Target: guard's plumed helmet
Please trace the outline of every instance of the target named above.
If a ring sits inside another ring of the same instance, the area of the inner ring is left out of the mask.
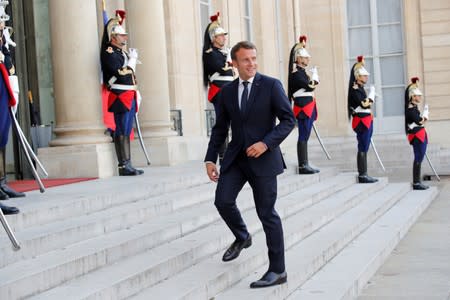
[[[311,57],[307,50],[306,51],[306,46],[307,36],[305,35],[301,35],[299,38],[299,43],[297,43],[294,47],[294,60],[298,59],[296,58],[299,57]]]
[[[210,21],[211,21],[207,28],[207,30],[210,40],[212,41],[216,36],[221,35],[226,35],[227,33],[227,31],[223,28],[220,25],[220,12],[217,12],[216,14],[210,17]]]
[[[116,34],[124,35],[128,34],[124,28],[123,28],[122,24],[125,19],[126,13],[124,10],[116,10],[116,12],[115,17],[109,20],[107,26],[108,40],[111,40],[112,35],[118,35]]]
[[[421,91],[418,86],[419,78],[417,77],[413,77],[412,79],[411,77],[411,82],[408,86],[407,88],[408,100],[410,100],[412,96],[416,95],[421,96],[423,95]]]
[[[358,78],[358,76],[367,75],[367,76],[371,74],[365,69],[364,64],[364,57],[362,56],[358,56],[357,59],[357,63],[354,64],[353,70],[355,78]]]

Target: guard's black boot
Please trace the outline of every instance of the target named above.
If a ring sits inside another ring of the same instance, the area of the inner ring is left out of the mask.
[[[378,179],[368,176],[367,171],[367,153],[365,152],[358,152],[357,155],[357,166],[359,175],[358,176],[358,182],[361,183],[374,183],[378,181]]]
[[[134,171],[135,170],[130,168],[129,163],[130,162],[126,160],[125,141],[125,136],[123,135],[118,135],[120,136],[116,136],[114,140],[116,152],[118,160],[118,166],[119,176],[130,176],[139,175]]]
[[[24,197],[25,195],[24,193],[18,192],[12,189],[7,185],[6,176],[6,167],[5,152],[5,148],[0,148],[0,200],[6,200],[9,198],[13,198]]]
[[[141,175],[145,171],[136,169],[132,166],[130,158],[131,154],[130,153],[130,137],[121,135],[116,137],[115,141],[116,145],[116,153],[119,149],[120,154],[118,155],[119,163],[119,176],[132,176]]]
[[[124,136],[122,135],[118,136],[115,136],[114,139],[115,148],[118,162],[119,174],[120,176],[120,167],[123,166],[124,159],[123,158],[123,150]]]
[[[427,186],[421,183],[420,177],[421,175],[421,163],[419,162],[414,161],[413,166],[413,189],[416,190],[425,190],[429,188],[429,186]]]
[[[317,173],[320,171],[317,169],[315,169],[309,166],[308,159],[307,145],[307,141],[298,141],[297,143],[297,147],[298,167],[298,173],[301,174],[312,174]]]

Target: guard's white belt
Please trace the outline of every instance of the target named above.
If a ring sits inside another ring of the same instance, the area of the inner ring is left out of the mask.
[[[121,90],[137,90],[137,85],[131,85],[117,84],[113,84],[109,87],[112,89]]]
[[[110,86],[118,79],[114,76],[112,76],[108,82],[108,83]]]
[[[358,106],[354,111],[354,112],[359,113],[371,113],[371,111],[368,107],[367,109],[363,108],[360,106]]]
[[[417,123],[412,123],[408,124],[409,129],[411,129],[411,130],[416,127],[423,127],[420,125],[415,124]]]
[[[306,92],[305,89],[300,89],[296,91],[293,95],[294,98],[301,97],[314,97],[314,92]]]
[[[219,74],[221,73],[216,72],[209,77],[210,81],[210,82],[219,81],[232,81],[234,80],[233,76],[223,76]]]

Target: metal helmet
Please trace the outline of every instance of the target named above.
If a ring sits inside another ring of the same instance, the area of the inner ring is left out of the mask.
[[[294,62],[297,58],[298,57],[311,57],[307,50],[306,51],[306,46],[307,36],[305,35],[301,35],[299,38],[299,43],[297,43],[294,47]]]
[[[354,64],[353,70],[355,78],[358,78],[358,76],[362,76],[365,75],[369,76],[370,74],[364,66],[365,62],[364,60],[364,56],[358,56],[357,59],[357,63]]]

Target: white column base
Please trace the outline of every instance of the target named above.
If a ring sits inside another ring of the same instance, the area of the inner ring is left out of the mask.
[[[171,136],[167,137],[146,137],[144,140],[146,147],[152,166],[170,166],[190,160],[203,160],[206,153],[209,138],[197,136],[198,137]],[[137,137],[131,144],[131,160],[134,166],[142,167],[147,165],[144,153]]]
[[[117,160],[113,143],[104,143],[100,144],[91,144],[67,146],[40,148],[38,150],[38,157],[41,162],[49,174],[49,178],[66,178],[89,177],[94,177],[103,178],[117,175]]]

